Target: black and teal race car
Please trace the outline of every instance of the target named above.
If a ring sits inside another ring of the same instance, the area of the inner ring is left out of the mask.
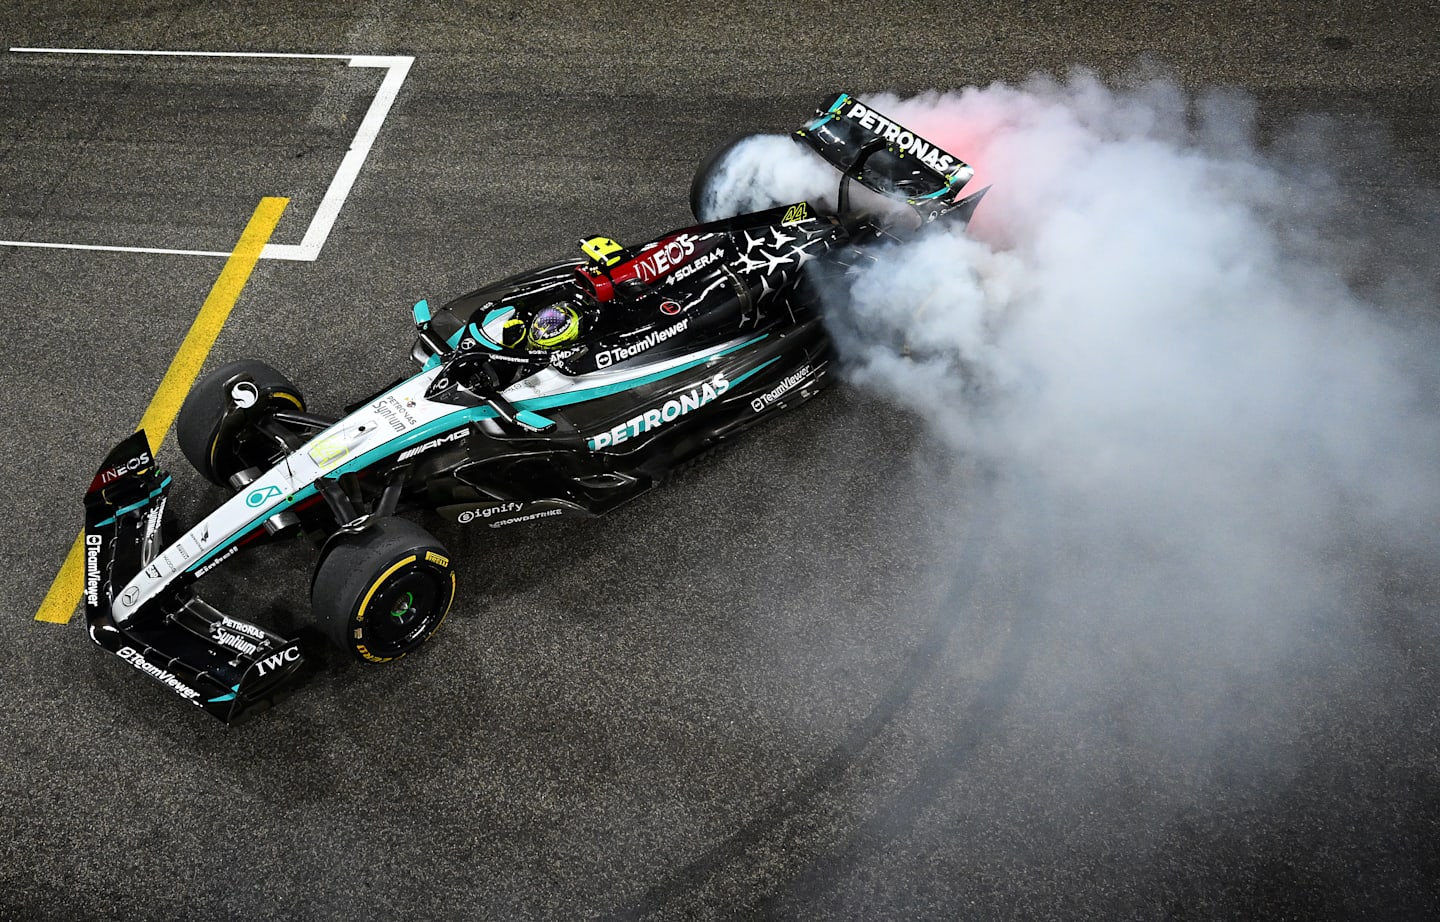
[[[175,430],[181,451],[198,472],[235,495],[171,543],[160,537],[170,478],[155,461],[145,432],[137,432],[110,451],[85,497],[85,610],[94,642],[218,718],[231,721],[271,700],[305,667],[301,641],[216,609],[199,596],[196,581],[244,550],[291,536],[306,535],[320,547],[312,591],[313,619],[334,645],[364,663],[392,663],[427,641],[441,625],[455,596],[455,562],[447,549],[403,513],[427,508],[460,525],[498,530],[554,519],[597,516],[657,485],[681,462],[815,395],[832,378],[832,344],[821,317],[818,279],[862,259],[865,247],[934,221],[967,223],[983,192],[960,199],[970,166],[843,93],[793,135],[840,171],[838,208],[797,200],[743,214],[720,214],[715,185],[745,140],[722,145],[696,172],[690,202],[699,222],[630,249],[601,236],[583,240],[578,255],[479,289],[432,311],[424,300],[414,306],[416,373],[352,405],[340,420],[310,413],[297,386],[259,360],[229,363],[202,376],[184,403]],[[851,180],[909,209],[910,222],[849,207]]]

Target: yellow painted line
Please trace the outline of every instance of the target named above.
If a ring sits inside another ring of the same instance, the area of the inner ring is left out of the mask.
[[[175,419],[184,400],[260,257],[288,202],[288,198],[266,197],[261,200],[170,365],[138,427],[149,434],[152,450],[156,451]]]
[[[79,602],[82,590],[82,535],[78,533],[35,617],[38,621],[65,624],[71,620]]]
[[[250,276],[288,203],[288,197],[266,197],[261,200],[195,319],[160,383],[138,427],[147,432],[153,452],[158,452],[160,444],[173,423],[183,402]],[[81,536],[77,536],[34,619],[40,621],[65,625],[71,620],[79,603],[82,590]]]

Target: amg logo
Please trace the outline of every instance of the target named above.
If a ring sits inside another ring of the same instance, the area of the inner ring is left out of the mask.
[[[460,429],[449,434],[426,442],[406,450],[398,456],[397,461],[403,461],[445,444],[464,439],[468,436],[468,430]]]
[[[915,156],[936,172],[945,173],[961,163],[938,147],[918,137],[913,133],[888,119],[858,101],[853,101],[845,113],[846,117],[858,123],[904,152]]]

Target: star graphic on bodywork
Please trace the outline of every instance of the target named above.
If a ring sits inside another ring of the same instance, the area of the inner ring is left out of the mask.
[[[796,248],[795,253],[797,261],[796,264],[797,268],[802,267],[809,262],[816,258],[809,250],[816,241],[811,241]]]
[[[748,272],[754,271],[765,268],[765,263],[761,261],[752,259],[746,254],[741,254],[739,258],[742,270]]]
[[[766,269],[768,271],[772,270],[778,266],[789,264],[793,257],[790,255],[784,255],[778,252],[774,254],[760,254],[766,259],[767,263]]]

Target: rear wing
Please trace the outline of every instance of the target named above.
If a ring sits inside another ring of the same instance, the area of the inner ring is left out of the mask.
[[[813,119],[794,133],[794,138],[812,149],[846,175],[877,193],[912,206],[926,223],[956,209],[963,209],[962,219],[967,221],[983,192],[957,202],[956,196],[973,175],[973,168],[957,157],[844,92],[826,108],[817,110]]]

